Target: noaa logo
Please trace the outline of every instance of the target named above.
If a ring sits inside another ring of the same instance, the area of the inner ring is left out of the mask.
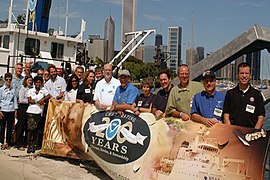
[[[107,128],[106,131],[106,139],[108,140],[112,140],[115,136],[121,124],[121,123],[120,119],[114,119]]]
[[[98,112],[94,114],[90,117],[85,124],[83,131],[84,133],[85,141],[90,149],[99,157],[105,161],[116,164],[124,164],[132,162],[136,160],[142,156],[146,151],[150,143],[150,131],[148,125],[144,120],[137,116],[131,113],[125,112],[123,115],[119,116],[117,112],[102,111],[104,112]]]
[[[29,0],[29,11],[31,12],[35,11],[35,9],[37,4],[37,0]]]

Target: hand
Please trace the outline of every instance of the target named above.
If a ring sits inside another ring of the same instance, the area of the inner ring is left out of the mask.
[[[100,108],[102,110],[106,110],[107,108],[107,106],[102,104]]]
[[[155,112],[156,119],[157,118],[161,118],[164,113],[162,111],[158,110]]]
[[[0,110],[0,119],[1,121],[4,116],[2,112]]]
[[[134,114],[138,116],[140,115],[140,112],[137,107],[135,111],[134,109]]]
[[[203,124],[204,124],[208,127],[210,127],[219,122],[216,118],[204,118],[203,120]]]
[[[84,103],[81,99],[80,101],[80,107],[82,108],[84,105]]]
[[[187,121],[190,120],[190,116],[187,114],[183,112],[182,115],[182,119],[183,121]]]
[[[45,102],[43,98],[38,101],[37,102],[38,104],[43,105],[44,105]]]

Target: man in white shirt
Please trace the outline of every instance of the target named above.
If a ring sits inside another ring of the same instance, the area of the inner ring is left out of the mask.
[[[120,81],[112,76],[113,71],[112,70],[112,65],[108,64],[105,64],[104,66],[103,75],[104,73],[104,78],[97,83],[95,89],[94,97],[93,99],[95,102],[96,107],[101,110],[105,110],[110,108],[116,89],[120,84]]]
[[[61,77],[57,76],[56,67],[53,65],[52,65],[48,68],[50,75],[50,79],[46,82],[44,86],[45,88],[53,98],[59,100],[63,98],[66,90],[66,80]]]

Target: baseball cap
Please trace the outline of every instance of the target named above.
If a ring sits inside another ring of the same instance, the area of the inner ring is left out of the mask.
[[[130,72],[127,70],[125,69],[121,71],[119,75],[120,76],[130,76]]]
[[[203,78],[215,78],[216,77],[214,71],[212,70],[207,70],[205,71],[204,71],[203,75],[202,73]]]

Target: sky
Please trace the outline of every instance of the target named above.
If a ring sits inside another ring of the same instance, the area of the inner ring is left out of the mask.
[[[182,37],[183,35],[182,49],[183,59],[185,59],[185,49],[193,44],[196,46],[203,46],[205,49],[205,53],[214,52],[222,47],[245,31],[251,28],[255,23],[267,28],[270,28],[270,13],[269,9],[270,5],[270,0],[137,0],[137,5],[136,30],[140,30],[155,29],[157,33],[162,34],[163,38],[163,44],[167,44],[168,27],[173,26],[178,26],[182,27]],[[107,17],[112,16],[115,22],[115,46],[116,50],[120,50],[121,29],[121,22],[122,0],[69,0],[68,27],[68,34],[75,34],[79,32],[82,17],[86,20],[86,31],[83,38],[86,40],[90,34],[100,34],[103,38],[104,30],[104,24]],[[59,28],[64,31],[65,25],[66,4],[67,0],[52,0],[52,5],[50,14],[49,27],[56,29]],[[13,12],[15,16],[24,12],[27,4],[27,0],[13,0]],[[0,19],[6,19],[8,15],[8,9],[11,0],[0,0]],[[150,35],[146,40],[144,45],[154,45],[155,35]],[[270,61],[269,53],[265,53],[262,57],[267,56]]]

